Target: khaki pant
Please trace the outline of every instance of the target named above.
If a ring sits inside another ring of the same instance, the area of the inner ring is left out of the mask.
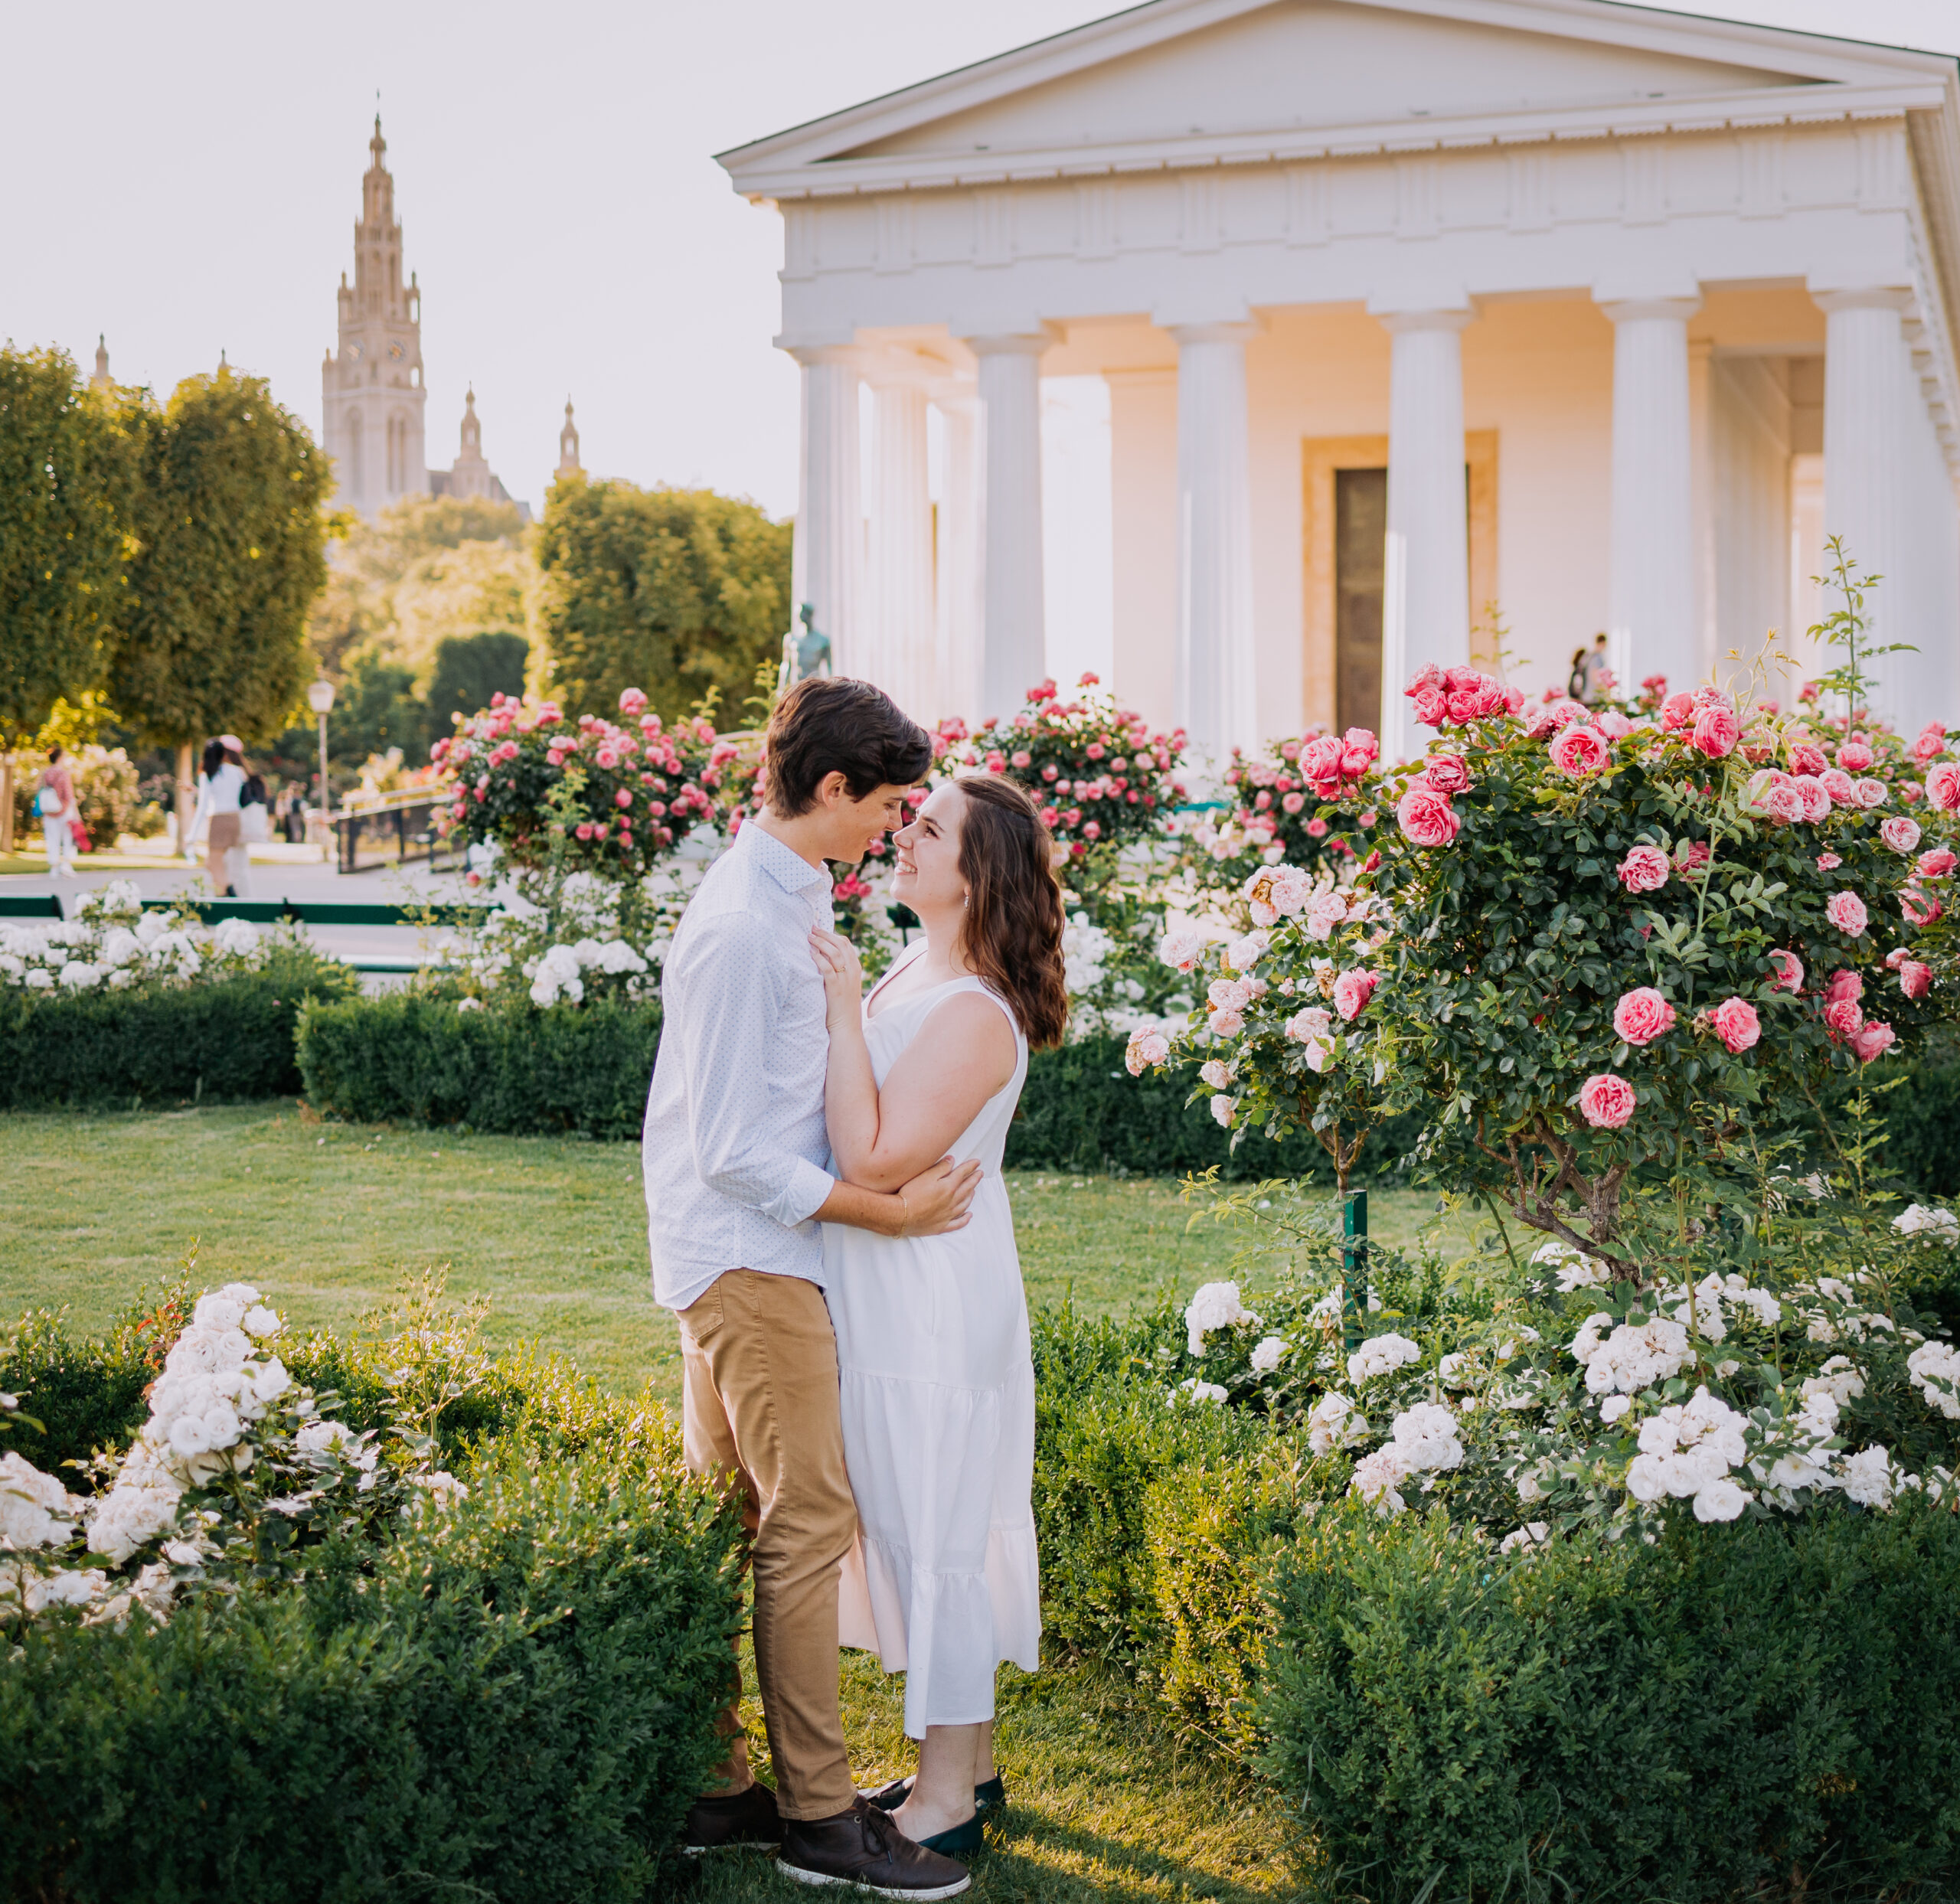
[[[691,1471],[726,1475],[746,1495],[745,1520],[753,1537],[756,1667],[782,1815],[793,1821],[830,1817],[850,1808],[855,1797],[838,1707],[839,1570],[854,1536],[857,1517],[843,1452],[835,1334],[822,1292],[805,1279],[738,1269],[724,1272],[700,1299],[678,1315],[683,1351],[684,1447]],[[721,1729],[733,1742],[720,1775],[724,1788],[741,1789],[752,1782],[737,1707],[730,1708]]]

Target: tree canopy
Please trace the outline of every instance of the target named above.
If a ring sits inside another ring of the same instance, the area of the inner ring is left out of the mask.
[[[129,484],[126,447],[108,407],[78,381],[73,361],[57,348],[20,351],[0,348],[0,744],[10,746],[39,730],[59,698],[77,699],[101,679],[105,653],[122,599],[124,539],[121,513]]]
[[[789,618],[791,525],[773,521],[755,504],[704,490],[639,488],[623,482],[572,477],[553,485],[534,545],[543,578],[537,618],[554,694],[571,712],[611,710],[626,687],[643,688],[654,710],[670,719],[685,712],[711,689],[720,691],[724,707],[739,707],[762,663],[775,655]]]
[[[222,368],[215,374],[187,378],[161,408],[145,394],[131,394],[122,411],[136,451],[139,479],[131,511],[139,545],[129,570],[129,598],[109,676],[111,699],[121,713],[155,743],[180,746],[226,727],[248,740],[269,738],[284,728],[311,662],[304,638],[308,609],[325,579],[322,504],[331,482],[329,465],[300,421],[273,400],[265,380]]]

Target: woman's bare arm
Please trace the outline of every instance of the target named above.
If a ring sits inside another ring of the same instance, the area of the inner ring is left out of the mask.
[[[874,1081],[858,1002],[861,983],[854,949],[835,935],[812,933],[812,946],[825,979],[831,1043],[826,1086],[826,1115],[832,1151],[846,1182],[880,1192],[895,1190],[940,1158],[1014,1073],[1016,1043],[1004,1012],[993,1000],[970,992],[952,994],[929,1013],[928,1026],[895,1063],[880,1092]]]

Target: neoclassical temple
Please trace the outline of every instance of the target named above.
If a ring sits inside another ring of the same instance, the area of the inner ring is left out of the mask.
[[[1960,719],[1960,77],[1952,59],[1592,0],[1148,0],[1146,5],[721,155],[737,189],[783,215],[782,347],[802,367],[799,576],[844,671],[872,675],[920,714],[1004,712],[1045,671],[1040,379],[1099,375],[1109,386],[1116,686],[1144,710],[1215,747],[1322,723],[1380,725],[1391,750],[1410,745],[1400,687],[1416,665],[1476,660],[1536,689],[1603,630],[1622,676],[1688,681],[1775,645],[1802,668],[1821,539],[1838,534],[1884,583],[1873,599],[1880,636],[1917,646],[1883,663],[1885,703],[1900,720]],[[928,407],[945,454],[936,503],[928,485]]]

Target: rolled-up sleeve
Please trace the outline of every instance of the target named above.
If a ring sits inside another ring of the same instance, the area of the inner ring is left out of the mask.
[[[746,919],[730,916],[707,922],[666,977],[668,1034],[678,1036],[685,1075],[694,1171],[703,1185],[788,1227],[812,1217],[835,1185],[822,1168],[783,1144],[777,1119],[771,1115],[770,1058],[787,975]]]

